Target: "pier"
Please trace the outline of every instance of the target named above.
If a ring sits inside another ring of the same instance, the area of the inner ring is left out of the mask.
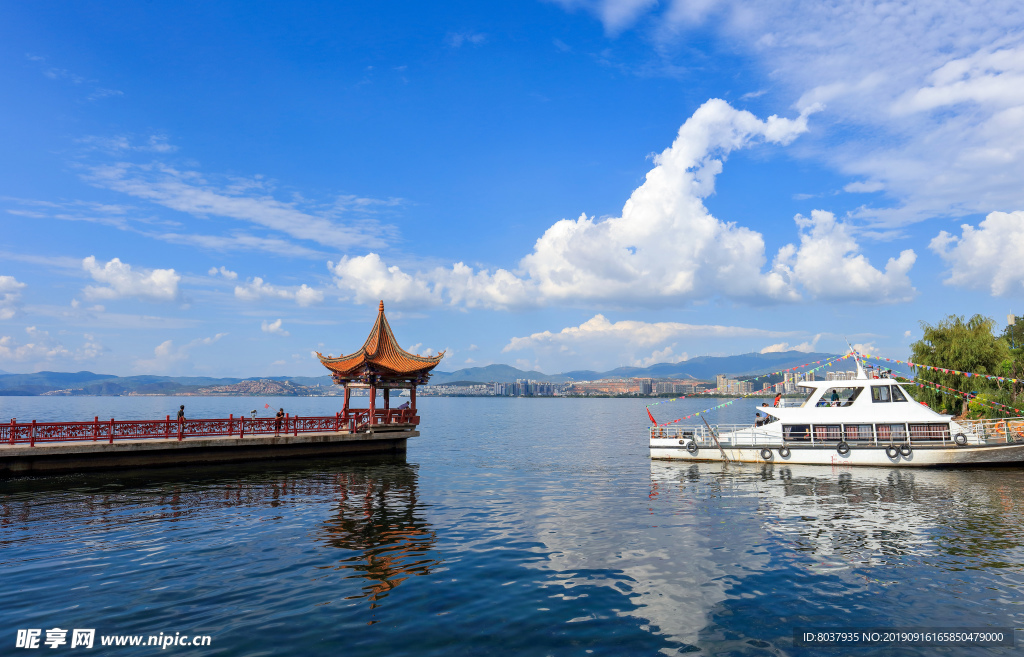
[[[0,476],[218,462],[242,461],[259,459],[380,452],[405,452],[407,439],[418,436],[419,417],[410,409],[352,410],[332,416],[303,417],[285,416],[278,431],[275,418],[245,418],[195,419],[178,422],[168,416],[161,420],[100,421],[97,417],[92,422],[19,423],[14,419],[0,426]]]
[[[164,465],[177,465],[334,454],[405,451],[408,438],[419,436],[416,403],[416,386],[427,384],[431,371],[445,355],[419,356],[400,348],[387,320],[381,300],[376,321],[362,348],[353,354],[334,357],[316,353],[336,384],[344,386],[344,409],[333,416],[234,417],[210,419],[165,418],[161,420],[101,420],[97,416],[90,422],[29,422],[0,424],[0,476],[7,475]],[[350,408],[352,388],[369,390],[369,409]],[[392,389],[409,390],[409,401],[396,408],[389,406]],[[375,407],[378,389],[383,393],[384,408]]]

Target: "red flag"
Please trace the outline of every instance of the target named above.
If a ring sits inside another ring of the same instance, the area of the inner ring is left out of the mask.
[[[657,425],[657,423],[653,417],[648,407],[647,410],[646,408],[647,412],[652,424]]]
[[[265,409],[270,407],[269,403],[266,403],[264,409],[265,407]]]

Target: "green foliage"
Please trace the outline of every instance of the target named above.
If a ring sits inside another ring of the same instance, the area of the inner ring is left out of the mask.
[[[967,321],[961,316],[952,315],[933,326],[922,322],[923,338],[912,345],[912,360],[917,363],[952,370],[982,374],[1001,374],[1005,361],[1011,358],[1010,350],[1005,340],[998,338],[993,334],[994,320],[976,314]],[[918,369],[916,381],[935,383],[965,392],[998,391],[998,387],[986,379],[923,369]],[[963,412],[964,399],[942,394],[934,390],[925,388],[920,398],[934,408],[958,414]],[[992,394],[989,401],[1003,395]]]
[[[1001,362],[999,375],[1024,380],[1024,317],[1015,317],[1015,323],[1006,325],[1001,337],[1009,347],[1008,357]],[[1024,384],[1011,382],[1003,386],[1012,405],[1018,406],[1024,402]]]
[[[997,401],[992,393],[980,393],[974,398],[968,401],[968,410],[970,418],[980,419],[1005,417],[1006,413],[990,405],[991,402]]]

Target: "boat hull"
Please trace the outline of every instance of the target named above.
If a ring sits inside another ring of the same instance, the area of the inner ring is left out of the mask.
[[[843,466],[899,467],[944,467],[1024,464],[1024,443],[957,447],[943,446],[914,446],[908,455],[898,454],[894,457],[887,453],[885,446],[860,446],[850,445],[848,453],[842,454],[834,447],[824,446],[800,446],[788,445],[789,452],[787,456],[781,456],[779,447],[755,446],[734,447],[725,445],[721,449],[714,447],[700,447],[696,453],[691,453],[676,441],[651,441],[650,457],[655,460],[762,463]],[[761,450],[771,451],[770,457],[766,458],[767,454]]]

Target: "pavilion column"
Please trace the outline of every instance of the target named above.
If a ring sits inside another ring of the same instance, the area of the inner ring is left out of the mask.
[[[376,386],[371,383],[369,390],[369,416],[370,414],[369,423],[371,426],[376,424],[375,410],[376,392]]]
[[[414,417],[416,414],[416,387],[414,384],[410,389],[410,407],[411,413]]]
[[[342,415],[345,422],[348,418],[350,400],[351,389],[345,384],[344,393],[344,400],[343,411]]]

